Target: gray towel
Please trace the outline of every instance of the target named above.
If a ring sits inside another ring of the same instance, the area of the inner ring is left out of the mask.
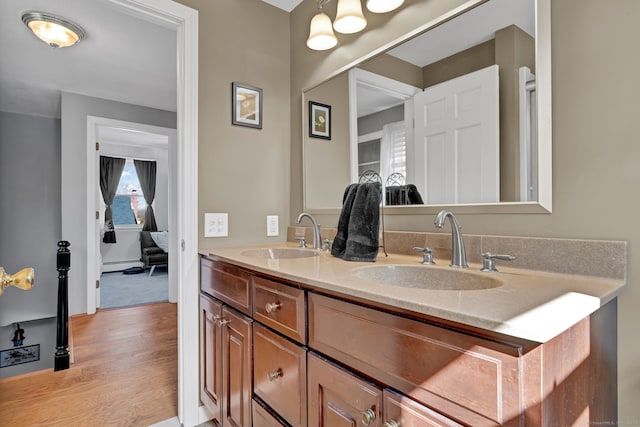
[[[381,199],[381,185],[378,181],[374,183],[354,184],[349,185],[345,191],[343,198],[343,205],[338,224],[337,233],[332,246],[332,255],[348,261],[360,261],[375,262],[379,246],[379,207]]]

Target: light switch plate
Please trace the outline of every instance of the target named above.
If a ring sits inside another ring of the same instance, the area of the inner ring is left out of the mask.
[[[268,237],[277,236],[279,235],[279,217],[276,215],[268,215],[267,218],[267,235]]]
[[[204,222],[204,237],[228,237],[228,213],[205,213]]]

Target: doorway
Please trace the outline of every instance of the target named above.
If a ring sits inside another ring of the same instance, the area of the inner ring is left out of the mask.
[[[93,194],[88,194],[89,199],[95,200],[96,218],[101,217],[93,223],[97,229],[92,233],[96,238],[95,276],[101,285],[87,292],[95,292],[96,308],[113,308],[162,301],[177,302],[177,277],[173,269],[164,266],[152,274],[144,270],[146,266],[142,261],[142,242],[149,240],[141,238],[143,211],[146,203],[137,176],[134,160],[154,161],[156,165],[155,193],[153,203],[158,232],[149,235],[171,238],[169,223],[175,215],[176,197],[175,184],[177,179],[175,175],[177,160],[175,155],[176,131],[172,129],[89,116],[87,125],[89,130],[87,143],[90,149],[94,141],[98,141],[92,162],[97,172],[94,177]],[[99,187],[99,156],[123,158],[125,162],[112,207],[117,242],[110,244],[102,242],[105,206]],[[122,274],[138,272],[143,269],[139,274]],[[157,251],[165,251],[158,246]],[[170,146],[172,155],[168,155]]]
[[[206,416],[200,414],[199,396],[198,345],[198,240],[197,204],[198,94],[198,11],[170,0],[109,0],[111,4],[135,16],[175,29],[177,36],[177,65],[178,72],[177,85],[178,109],[175,151],[176,165],[175,195],[176,202],[175,215],[170,221],[169,226],[175,236],[170,243],[170,264],[175,267],[178,309],[178,421],[185,426],[199,425],[201,420],[206,421]],[[92,223],[87,226],[87,259],[95,260],[95,228]],[[87,198],[86,215],[95,215],[95,201]],[[87,301],[87,313],[94,304],[88,296]],[[93,268],[88,261],[83,268]]]

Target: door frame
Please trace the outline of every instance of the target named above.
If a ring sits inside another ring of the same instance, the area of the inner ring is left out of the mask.
[[[198,11],[171,0],[107,0],[113,5],[134,16],[175,30],[177,35],[176,52],[177,82],[177,138],[175,152],[176,161],[175,214],[170,221],[174,238],[170,240],[170,254],[175,254],[175,262],[172,267],[177,277],[178,331],[178,418],[183,426],[195,426],[204,421],[199,402],[199,318],[198,282],[199,268],[198,243],[198,103]],[[95,214],[95,198],[88,197],[87,213],[91,219]],[[96,254],[91,258],[87,253],[87,264],[94,263]],[[91,232],[88,237],[94,240],[93,229],[94,224],[91,220]],[[95,244],[86,246],[88,251],[95,251]]]
[[[171,241],[174,239],[172,231],[176,226],[176,213],[177,199],[176,195],[177,175],[177,137],[175,129],[161,127],[140,123],[136,123],[93,116],[87,116],[87,209],[89,210],[93,203],[93,209],[97,214],[93,222],[90,209],[87,225],[87,313],[95,313],[100,304],[100,293],[92,283],[100,278],[101,270],[98,260],[100,251],[99,230],[104,218],[100,208],[101,195],[98,189],[99,163],[100,151],[92,147],[98,140],[96,135],[99,126],[123,129],[166,136],[168,140],[167,152],[168,162],[168,215],[169,243],[170,247],[178,247]],[[169,267],[168,294],[168,301],[176,304],[178,296],[178,284],[177,270]],[[169,264],[172,268],[177,262],[177,249],[169,252]]]

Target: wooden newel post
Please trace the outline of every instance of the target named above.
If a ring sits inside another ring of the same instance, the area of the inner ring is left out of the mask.
[[[58,285],[57,318],[56,351],[54,361],[54,371],[64,370],[69,368],[68,331],[68,272],[70,268],[70,252],[68,248],[71,244],[67,241],[59,241],[57,255]]]

